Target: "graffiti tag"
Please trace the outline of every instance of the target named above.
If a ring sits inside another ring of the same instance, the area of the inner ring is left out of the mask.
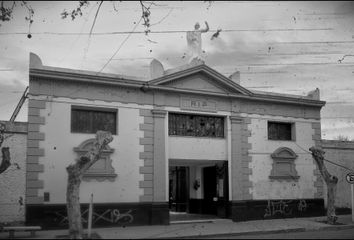
[[[116,223],[120,222],[125,223],[129,223],[133,222],[134,219],[132,214],[131,214],[133,210],[131,210],[131,209],[124,213],[119,213],[121,212],[117,209],[108,209],[102,213],[98,213],[94,211],[93,211],[92,215],[93,219],[93,224],[99,221],[100,220],[111,223]],[[54,214],[58,217],[59,225],[64,225],[68,224],[68,217],[60,212],[54,212]],[[81,217],[83,223],[87,223],[87,218],[83,216],[86,216],[84,215],[89,213],[87,208],[86,210],[82,212]]]
[[[275,214],[285,215],[287,216],[292,214],[292,210],[293,209],[289,208],[288,202],[289,203],[292,201],[288,201],[286,202],[282,200],[278,201],[274,201],[268,200],[268,204],[266,210],[265,208],[265,213],[264,217],[269,217],[277,215]]]

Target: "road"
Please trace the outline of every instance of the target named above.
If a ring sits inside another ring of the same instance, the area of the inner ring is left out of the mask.
[[[354,228],[350,228],[352,229],[338,230],[332,230],[314,231],[298,232],[284,233],[272,234],[250,235],[228,236],[216,237],[206,238],[209,239],[354,239]]]

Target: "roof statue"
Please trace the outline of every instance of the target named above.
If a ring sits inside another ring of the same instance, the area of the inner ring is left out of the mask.
[[[200,24],[197,22],[194,27],[194,31],[188,31],[186,36],[187,38],[188,52],[189,58],[189,62],[192,62],[193,58],[194,59],[202,60],[202,43],[201,34],[208,31],[209,29],[208,23],[205,21],[206,28],[204,29],[200,29]]]

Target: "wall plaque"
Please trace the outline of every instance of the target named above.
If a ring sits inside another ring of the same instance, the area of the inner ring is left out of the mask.
[[[189,98],[181,98],[180,103],[181,110],[182,109],[194,110],[201,111],[206,111],[215,112],[217,111],[216,106],[216,102],[205,99]]]

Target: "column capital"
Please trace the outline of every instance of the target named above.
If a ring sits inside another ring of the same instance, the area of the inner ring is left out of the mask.
[[[243,118],[240,116],[230,116],[230,120],[232,124],[238,124],[242,123],[244,118]]]
[[[165,117],[167,113],[167,112],[166,110],[158,109],[152,109],[151,111],[154,118],[165,118]]]

